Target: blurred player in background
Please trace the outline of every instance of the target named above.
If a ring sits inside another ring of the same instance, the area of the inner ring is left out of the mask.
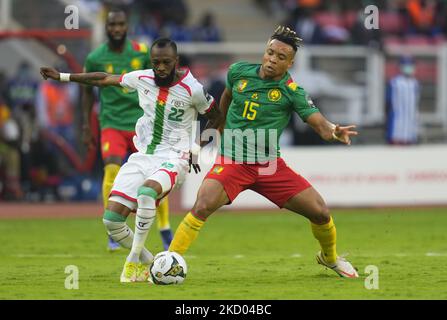
[[[138,151],[132,154],[127,162],[120,168],[112,189],[103,221],[111,237],[125,247],[131,249],[126,261],[120,278],[120,282],[148,281],[149,272],[148,268],[153,259],[152,255],[144,246],[150,228],[155,217],[155,211],[161,201],[174,187],[182,184],[191,165],[191,146],[194,121],[198,112],[205,115],[210,120],[208,126],[215,129],[223,122],[218,107],[214,108],[214,100],[187,69],[177,67],[178,63],[177,46],[173,41],[163,38],[155,41],[151,47],[152,69],[136,71],[119,75],[112,75],[102,72],[71,74],[60,73],[53,68],[41,68],[42,77],[62,81],[72,81],[90,85],[122,87],[138,93],[140,107],[144,110],[144,114],[138,121],[135,128],[134,144]],[[135,236],[125,222],[128,215],[136,209]]]
[[[304,90],[293,82],[287,70],[292,66],[297,49],[301,42],[296,33],[288,28],[278,27],[269,40],[261,64],[254,64],[243,62],[236,63],[230,66],[227,77],[227,84],[220,101],[220,109],[226,117],[224,132],[221,142],[220,156],[203,181],[192,209],[185,217],[177,229],[169,250],[183,255],[196,237],[208,217],[222,206],[231,203],[243,190],[250,189],[262,195],[281,208],[285,208],[302,215],[310,220],[313,234],[320,244],[321,250],[317,255],[317,262],[333,270],[342,277],[358,278],[358,273],[350,263],[336,254],[336,230],[334,222],[324,201],[318,192],[301,176],[288,167],[280,156],[278,144],[279,137],[289,121],[291,115],[294,111],[317,132],[325,141],[338,141],[350,145],[350,137],[357,134],[353,125],[344,127],[331,123],[320,113]],[[245,133],[252,130],[259,134],[264,129],[270,129],[265,138],[253,140]],[[268,172],[269,167],[274,168],[273,172]],[[269,134],[272,130],[274,134],[272,138]]]
[[[132,139],[135,134],[134,130],[137,120],[143,115],[143,111],[139,106],[137,92],[130,92],[126,88],[106,87],[100,89],[100,114],[99,119],[101,130],[101,152],[104,163],[103,194],[104,208],[107,208],[107,203],[114,180],[127,155],[136,151]],[[108,42],[103,44],[88,55],[85,64],[85,72],[105,72],[111,74],[123,74],[131,71],[150,68],[151,64],[147,46],[127,39],[127,18],[124,11],[110,11],[107,16],[106,27]],[[83,92],[83,140],[86,145],[92,146],[95,142],[90,125],[91,114],[95,99],[93,87],[84,85]],[[172,239],[172,234],[169,223],[169,216],[168,201],[166,198],[157,209],[157,221],[163,243],[164,248],[167,249]],[[111,251],[119,249],[120,245],[109,236],[109,242],[108,247]]]

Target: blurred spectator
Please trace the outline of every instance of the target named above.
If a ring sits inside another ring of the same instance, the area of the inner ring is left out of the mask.
[[[8,86],[6,73],[2,70],[0,70],[0,99],[6,103],[6,104],[10,104],[9,99]]]
[[[34,106],[37,92],[38,88],[38,84],[37,80],[33,77],[31,67],[26,61],[20,62],[20,64],[14,76],[9,80],[8,85],[8,95],[12,110],[15,115],[19,115],[21,113],[23,105],[29,105]]]
[[[21,112],[17,116],[17,120],[21,131],[20,140],[21,162],[21,178],[22,188],[26,194],[30,189],[31,178],[30,174],[32,170],[32,154],[36,151],[31,149],[34,142],[38,139],[39,130],[36,119],[36,113],[35,106],[30,104],[24,104],[21,108]]]
[[[45,128],[61,136],[72,145],[75,145],[74,120],[74,107],[77,100],[79,87],[76,85],[62,83],[54,81],[43,81],[40,86],[37,99],[37,117],[38,123],[41,128]],[[64,70],[64,68],[60,68],[60,70]]]
[[[164,0],[160,6],[161,10],[161,21],[160,23],[161,27],[159,31],[160,36],[170,38],[175,41],[182,42],[192,41],[193,37],[192,31],[186,24],[188,16],[188,8],[183,0]]]
[[[302,38],[305,44],[323,44],[325,41],[325,37],[323,31],[321,27],[314,18],[314,10],[311,8],[296,8],[285,23],[287,26],[296,31],[300,38]]]
[[[27,193],[27,200],[38,201],[44,200],[46,201],[57,200],[61,200],[57,189],[62,181],[62,177],[60,163],[61,154],[54,151],[49,142],[41,130],[37,129],[31,141],[30,148],[28,170],[28,180],[25,185]]]
[[[442,1],[438,1],[438,5],[436,11],[437,12],[436,19],[436,25],[440,27],[444,37],[447,37],[447,0],[440,0]]]
[[[221,32],[215,21],[215,16],[210,12],[206,12],[202,17],[200,24],[195,28],[194,35],[194,41],[213,42],[217,42],[222,40]]]
[[[180,26],[185,24],[188,18],[188,8],[186,4],[183,0],[164,0],[161,7],[162,9],[163,20],[169,23],[173,23]]]
[[[193,37],[193,33],[190,28],[183,24],[177,23],[174,21],[169,21],[171,22],[166,22],[163,26],[160,31],[160,35],[163,37],[166,37],[178,42],[187,42],[192,41]]]
[[[435,0],[408,0],[406,6],[410,20],[410,33],[422,34],[430,36],[437,36],[440,32],[440,28],[436,24],[436,13],[437,5]]]
[[[20,184],[20,154],[18,146],[19,134],[19,128],[17,123],[11,116],[10,108],[0,99],[0,183],[1,186],[0,191],[4,200],[21,200],[23,196]]]
[[[420,87],[418,80],[414,76],[415,67],[412,57],[402,57],[400,61],[400,74],[391,79],[388,85],[386,97],[387,99],[387,142],[391,144],[406,145],[417,143],[419,127],[419,109]]]
[[[139,18],[134,28],[133,33],[138,36],[143,36],[147,38],[149,43],[154,41],[155,39],[159,38],[159,26],[152,13],[147,11],[143,11],[139,13]]]
[[[287,4],[280,0],[254,0],[254,1],[258,7],[259,6],[267,15],[272,17],[277,20],[281,20],[282,17],[285,11],[286,13],[292,9],[285,6]],[[290,4],[293,6],[293,10],[296,6],[296,0],[292,0],[293,4]]]

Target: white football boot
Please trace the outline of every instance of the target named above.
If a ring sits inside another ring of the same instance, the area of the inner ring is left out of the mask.
[[[351,278],[355,278],[359,277],[357,270],[343,257],[337,256],[336,262],[334,264],[330,264],[325,261],[321,251],[319,251],[316,256],[317,262],[322,265],[326,267],[335,271],[340,277]]]

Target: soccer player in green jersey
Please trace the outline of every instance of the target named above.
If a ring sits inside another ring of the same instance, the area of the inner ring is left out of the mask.
[[[221,144],[220,155],[202,183],[192,210],[186,215],[175,234],[169,250],[184,254],[195,238],[208,217],[222,206],[231,203],[241,191],[250,189],[264,196],[281,208],[285,208],[302,215],[310,220],[313,234],[320,244],[321,250],[317,255],[317,262],[333,270],[342,277],[356,278],[359,274],[350,263],[336,254],[336,229],[333,220],[323,199],[308,181],[288,167],[280,156],[278,144],[279,137],[289,121],[291,115],[294,111],[326,141],[339,141],[345,144],[351,144],[350,137],[357,135],[354,125],[340,126],[329,122],[319,111],[305,91],[292,80],[287,70],[292,66],[297,49],[301,42],[294,31],[284,27],[278,27],[270,38],[263,56],[262,64],[254,64],[243,62],[236,63],[229,67],[226,87],[221,98],[220,107],[226,118]]]
[[[137,152],[132,140],[135,134],[135,125],[137,121],[143,114],[143,110],[139,107],[138,94],[125,88],[111,87],[100,88],[100,109],[99,120],[101,131],[101,152],[104,163],[103,194],[104,208],[107,208],[108,199],[116,176],[127,154]],[[85,63],[85,72],[105,72],[111,74],[122,74],[136,70],[147,69],[151,67],[150,57],[147,46],[127,39],[127,18],[124,11],[110,11],[107,16],[106,27],[108,42],[103,44],[89,54]],[[83,109],[84,113],[83,140],[85,144],[91,146],[94,142],[89,121],[94,103],[94,97],[93,86],[83,86]],[[157,221],[165,250],[169,245],[172,239],[172,234],[169,223],[168,201],[166,198],[157,209]],[[108,248],[112,251],[120,248],[119,244],[109,236]]]

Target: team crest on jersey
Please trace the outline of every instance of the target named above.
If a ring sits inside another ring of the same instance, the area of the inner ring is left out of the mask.
[[[280,100],[282,95],[280,90],[278,89],[271,89],[270,91],[269,89],[268,96],[269,100],[275,102],[279,100]]]
[[[242,92],[246,87],[248,83],[248,81],[246,80],[240,80],[238,84],[237,90],[240,92]]]
[[[215,174],[219,175],[224,169],[224,167],[220,166],[216,166],[214,167],[212,172]]]
[[[252,99],[257,100],[258,98],[258,93],[253,93],[251,97]]]
[[[137,70],[141,69],[142,67],[142,63],[140,59],[136,58],[132,59],[130,64],[132,69]]]

